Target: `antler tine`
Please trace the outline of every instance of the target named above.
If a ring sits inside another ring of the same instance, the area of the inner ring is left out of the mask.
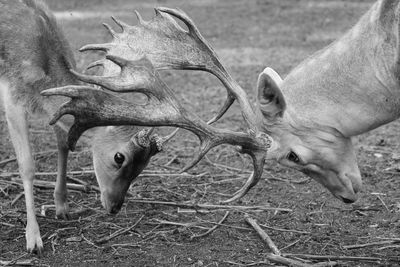
[[[111,16],[111,19],[124,31],[128,28],[131,26],[127,24],[118,19],[113,16]]]
[[[231,96],[232,95],[228,93],[228,95],[225,101],[223,106],[220,109],[215,116],[208,121],[207,124],[212,124],[216,122],[224,115],[234,102],[235,100],[235,98]]]
[[[99,50],[105,52],[107,52],[112,49],[112,44],[89,44],[84,46],[79,49],[80,52],[94,50]]]
[[[112,28],[109,24],[105,23],[103,23],[103,25],[114,38],[117,34]]]
[[[134,10],[134,12],[138,20],[139,24],[143,24],[141,25],[145,24],[145,22],[140,14],[137,10]]]
[[[93,69],[91,68],[97,67],[99,66],[104,67],[105,62],[102,58],[101,60],[98,60],[87,65],[85,69],[86,70]]]
[[[183,21],[188,28],[189,32],[200,38],[204,44],[208,45],[206,41],[202,36],[200,32],[195,24],[192,20],[183,10],[179,9],[180,8],[175,9],[164,7],[158,7],[154,10],[167,13]]]
[[[152,78],[151,74],[148,70],[153,68],[150,62],[145,56],[138,60],[131,62],[119,57],[111,55],[107,55],[106,58],[121,67],[121,73],[117,76],[96,76],[81,74],[71,69],[70,72],[80,80],[89,83],[98,85],[106,88],[112,91],[118,92],[125,91],[123,92],[137,91],[141,87],[146,87],[147,83],[151,82]],[[148,94],[145,89],[140,91],[148,96]]]
[[[201,141],[199,152],[195,158],[181,170],[180,169],[180,173],[186,172],[187,171],[194,167],[208,152],[208,151],[219,144],[215,144],[217,143],[211,144],[210,142],[204,141],[202,143]]]
[[[245,195],[251,188],[257,184],[261,177],[263,172],[263,168],[265,161],[265,157],[266,157],[265,153],[257,153],[251,154],[253,161],[253,171],[249,177],[244,185],[235,193],[234,193],[232,197],[226,200],[220,202],[223,203],[229,203],[239,199]]]

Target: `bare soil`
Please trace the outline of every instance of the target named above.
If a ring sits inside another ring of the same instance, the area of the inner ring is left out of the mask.
[[[350,245],[400,239],[400,146],[399,137],[400,123],[397,121],[357,138],[358,158],[365,186],[358,202],[351,205],[341,203],[314,181],[297,172],[279,166],[273,162],[267,163],[262,180],[248,195],[233,205],[277,207],[290,209],[292,211],[247,211],[231,208],[228,218],[214,232],[202,237],[195,237],[215,225],[225,214],[226,210],[216,209],[180,208],[168,205],[137,203],[136,199],[197,204],[216,204],[241,187],[251,170],[251,162],[228,146],[216,148],[187,175],[179,175],[177,171],[187,163],[197,151],[197,139],[183,130],[167,147],[164,152],[156,156],[138,181],[133,184],[121,212],[115,216],[107,215],[101,206],[98,192],[91,190],[85,192],[69,190],[69,203],[75,214],[71,221],[54,219],[54,210],[49,209],[45,216],[38,216],[46,252],[41,258],[26,254],[24,233],[26,218],[23,196],[12,206],[11,202],[23,191],[21,187],[10,182],[19,175],[6,175],[19,169],[14,161],[0,167],[0,261],[27,260],[38,266],[276,266],[265,258],[270,251],[244,219],[245,213],[258,221],[283,253],[296,254],[329,255],[338,266],[400,266],[399,244],[383,244],[354,249],[345,249]],[[284,76],[303,59],[331,42],[345,32],[371,5],[372,1],[288,0],[225,0],[187,1],[167,0],[67,1],[47,1],[57,14],[75,52],[83,44],[104,42],[110,39],[100,23],[105,21],[111,23],[108,15],[113,14],[129,23],[137,23],[130,10],[138,9],[146,19],[151,19],[153,6],[180,7],[192,17],[204,35],[213,45],[232,74],[254,100],[254,88],[258,74],[268,65]],[[163,72],[163,77],[187,107],[206,119],[214,115],[225,99],[225,90],[215,78],[204,72]],[[55,138],[47,124],[48,118],[32,117],[32,140],[35,152],[56,150]],[[70,155],[69,171],[79,171],[92,169],[89,146],[80,143],[78,150]],[[3,113],[0,122],[0,161],[15,157]],[[36,156],[37,172],[56,172],[56,153],[52,151]],[[218,125],[236,130],[244,129],[239,109],[236,104]],[[53,204],[52,189],[35,188],[36,204],[40,214],[40,207]],[[138,222],[137,227],[101,245],[93,242]],[[78,67],[82,69],[99,56],[92,53],[76,53]],[[95,176],[90,174],[70,175],[96,186]],[[342,256],[379,258],[368,262],[360,258],[352,260],[336,260]],[[55,181],[55,175],[37,176],[40,180]]]

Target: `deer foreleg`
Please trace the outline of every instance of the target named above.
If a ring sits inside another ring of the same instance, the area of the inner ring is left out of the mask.
[[[67,171],[67,162],[68,154],[69,150],[67,144],[67,137],[65,131],[60,128],[57,124],[54,128],[57,138],[58,155],[57,176],[55,188],[54,193],[54,198],[56,210],[56,217],[60,219],[69,219],[69,208],[67,198],[66,173]]]
[[[19,171],[23,184],[26,206],[27,221],[26,228],[26,244],[28,252],[32,252],[36,249],[40,255],[43,249],[43,244],[40,233],[39,226],[36,219],[33,192],[33,183],[35,172],[35,167],[28,135],[28,127],[27,116],[25,108],[17,103],[14,102],[7,89],[3,97],[7,121],[11,139],[15,150],[19,167]]]

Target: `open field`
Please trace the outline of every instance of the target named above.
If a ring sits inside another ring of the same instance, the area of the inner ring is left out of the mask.
[[[139,180],[134,183],[120,213],[115,216],[107,215],[101,205],[98,192],[69,190],[70,208],[78,212],[71,221],[56,220],[52,209],[38,219],[45,247],[45,255],[40,258],[25,253],[25,207],[23,197],[11,205],[23,188],[12,183],[18,169],[15,161],[0,165],[0,260],[34,260],[35,265],[46,266],[275,266],[265,258],[269,250],[256,233],[245,221],[245,212],[258,221],[268,233],[282,253],[322,255],[361,257],[355,260],[330,258],[340,266],[400,266],[400,244],[381,244],[346,250],[346,246],[394,240],[400,243],[400,123],[397,121],[357,138],[358,158],[365,186],[357,203],[348,206],[337,200],[321,186],[300,173],[278,166],[274,161],[266,164],[262,180],[244,198],[232,205],[278,207],[291,211],[229,209],[229,216],[214,232],[201,237],[196,237],[215,225],[225,216],[227,209],[184,208],[168,205],[139,203],[138,199],[143,200],[200,204],[216,204],[241,187],[251,171],[251,161],[236,152],[232,147],[224,146],[215,149],[186,175],[176,174],[197,152],[197,139],[184,130],[166,146],[165,151],[154,157]],[[73,49],[80,70],[99,56],[94,53],[80,53],[76,50],[84,44],[104,42],[111,39],[102,26],[102,22],[112,23],[109,16],[113,15],[131,24],[136,23],[132,10],[137,9],[146,20],[154,14],[152,6],[179,7],[187,12],[197,24],[205,38],[209,40],[232,75],[254,100],[254,90],[258,74],[268,65],[283,76],[309,55],[333,41],[351,27],[374,1],[296,0],[204,0],[192,1],[162,0],[154,1],[102,0],[70,1],[54,0],[49,2],[64,29]],[[162,76],[187,107],[206,119],[213,116],[225,99],[225,90],[217,79],[205,72],[163,72]],[[33,117],[31,129],[35,152],[43,152],[36,157],[37,173],[56,172],[56,141],[46,118]],[[90,148],[81,143],[76,152],[71,154],[68,169],[76,172],[70,175],[93,185],[97,185],[92,170]],[[15,157],[3,112],[0,118],[0,161]],[[237,103],[217,126],[240,130],[243,126]],[[53,204],[52,189],[34,188],[39,215],[41,206]],[[93,242],[122,229],[126,229],[136,223],[136,227],[122,235],[100,245]],[[55,181],[55,175],[37,175],[40,180]],[[377,258],[367,262],[363,257]]]

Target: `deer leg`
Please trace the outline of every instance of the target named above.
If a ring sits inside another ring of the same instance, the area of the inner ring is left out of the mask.
[[[57,176],[55,188],[54,193],[54,198],[56,210],[56,217],[60,219],[70,219],[69,213],[69,208],[67,198],[66,174],[67,168],[67,162],[69,149],[67,143],[67,137],[65,131],[55,124],[54,130],[56,134],[57,138],[58,156],[57,172]]]
[[[8,126],[10,135],[16,154],[20,174],[23,184],[26,206],[27,221],[26,228],[26,245],[28,252],[32,252],[36,249],[39,254],[41,254],[43,247],[43,243],[41,237],[40,232],[35,213],[33,190],[33,183],[35,172],[35,167],[28,135],[28,127],[27,116],[25,108],[17,103],[14,102],[7,90],[3,97]]]

